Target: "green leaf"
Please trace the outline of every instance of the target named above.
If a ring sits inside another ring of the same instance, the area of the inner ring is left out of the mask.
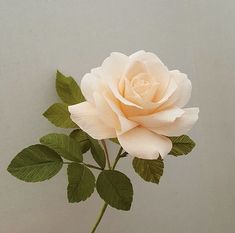
[[[56,89],[59,96],[62,100],[64,102],[70,105],[71,105],[85,101],[84,96],[83,96],[80,88],[76,82],[73,78],[69,76],[69,77],[64,76],[61,72],[57,71],[56,78]]]
[[[94,139],[90,137],[89,138],[91,149],[91,153],[94,159],[99,166],[103,169],[105,168],[106,163],[106,159],[105,154],[103,149],[97,140]]]
[[[62,168],[63,162],[60,156],[55,152],[49,148],[43,145],[33,145],[24,149],[19,153],[16,156],[11,162],[7,169],[9,173],[10,173],[17,178],[24,181],[29,182],[37,182],[46,180],[51,178],[57,174],[60,170]]]
[[[70,134],[70,138],[71,137],[80,143],[82,153],[86,153],[90,148],[90,142],[88,138],[88,136],[85,132],[80,129],[77,129],[71,132],[73,133]]]
[[[61,134],[52,133],[42,137],[40,140],[40,142],[55,151],[64,158],[68,160],[80,162],[82,162],[83,159],[81,150],[80,145],[77,141],[67,135]]]
[[[51,123],[58,127],[65,128],[75,128],[79,127],[70,119],[70,114],[68,110],[68,106],[66,104],[60,103],[55,103],[46,110],[43,114]]]
[[[158,184],[162,175],[163,175],[164,164],[162,159],[159,155],[159,158],[155,160],[148,160],[142,159],[135,157],[133,160],[132,164],[135,171],[137,173],[146,181],[149,182],[156,183]]]
[[[67,173],[68,177],[68,181],[69,183],[67,189],[67,196],[70,203],[85,201],[94,192],[95,184],[95,178],[92,172],[88,168],[81,164],[77,164],[73,163],[69,165],[68,166]]]
[[[125,175],[122,173],[118,171],[109,170],[105,170],[100,173],[97,180],[96,187],[96,188],[101,198],[112,207],[123,210],[128,210],[130,209],[133,198],[133,188],[129,178]]]
[[[172,149],[169,154],[176,156],[185,155],[191,152],[194,147],[195,147],[195,143],[190,137],[186,135],[181,135],[183,136],[175,137],[170,137],[171,140],[173,145]]]
[[[112,142],[117,144],[120,145],[120,144],[117,138],[111,138],[108,140],[112,141]]]

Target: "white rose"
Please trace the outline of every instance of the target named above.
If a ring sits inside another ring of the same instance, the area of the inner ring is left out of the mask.
[[[143,51],[139,51],[129,56],[119,53],[113,53],[106,59],[100,67],[91,70],[91,72],[85,75],[81,82],[81,90],[87,101],[74,105],[68,107],[71,114],[71,118],[78,126],[92,137],[96,139],[104,139],[117,137],[124,150],[133,156],[146,159],[154,159],[158,158],[159,154],[163,157],[169,153],[172,147],[171,140],[166,136],[180,136],[190,130],[198,118],[199,108],[183,108],[190,98],[191,92],[191,83],[186,75],[177,70],[168,71],[168,69],[155,54]]]

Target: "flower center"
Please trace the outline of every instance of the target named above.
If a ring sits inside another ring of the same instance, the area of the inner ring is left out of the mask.
[[[148,89],[150,88],[152,81],[151,75],[150,77],[149,74],[145,73],[141,73],[137,75],[131,80],[131,85],[135,92],[141,96],[143,96]]]

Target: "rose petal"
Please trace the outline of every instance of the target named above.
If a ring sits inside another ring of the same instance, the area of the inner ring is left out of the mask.
[[[137,126],[138,124],[135,122],[128,120],[120,108],[120,104],[119,103],[111,93],[106,93],[104,96],[104,97],[109,105],[116,114],[117,118],[118,117],[120,125],[120,126],[121,127],[116,129],[117,134],[121,134]]]
[[[131,85],[129,80],[127,79],[125,79],[125,80],[124,84],[125,82],[124,96],[125,98],[133,103],[134,103],[139,106],[141,106],[142,102],[142,100],[141,96],[137,93],[135,91]]]
[[[157,88],[158,90],[160,84],[156,82],[152,83],[143,95],[142,95],[144,99],[148,102],[152,102],[152,100],[155,95],[157,91]]]
[[[155,82],[159,83],[159,87],[157,92],[154,98],[154,102],[157,102],[163,98],[166,91],[169,86],[170,82],[170,78],[168,69],[167,68],[164,64],[157,62],[147,62],[146,65],[148,72],[155,80]]]
[[[128,65],[126,70],[125,73],[125,77],[131,81],[132,78],[141,73],[147,73],[147,72],[146,68],[143,62],[137,61],[131,61]]]
[[[184,107],[188,102],[191,96],[192,87],[191,82],[187,77],[187,75],[178,71],[171,71],[171,76],[172,74],[176,82],[178,87],[174,95],[173,97],[172,95],[172,99],[176,98],[175,104],[179,107]]]
[[[125,98],[120,94],[118,86],[119,84],[117,83],[119,83],[116,79],[116,81],[114,80],[110,80],[109,83],[109,87],[116,98],[124,104],[126,105],[133,106],[137,108],[143,109],[142,108],[142,107],[130,101]]]
[[[151,115],[141,116],[130,117],[130,119],[137,122],[143,126],[149,128],[153,128],[160,127],[165,124],[173,122],[178,118],[184,114],[184,112],[182,109],[175,107],[163,111],[152,114]]]
[[[184,107],[188,102],[191,96],[191,92],[192,88],[191,82],[187,77],[187,75],[177,70],[172,70],[174,71],[170,71],[170,75],[175,82],[177,86],[176,90],[175,91],[167,101],[160,107],[162,108],[166,108],[170,106],[175,105],[179,107]]]
[[[157,102],[157,106],[159,106],[168,101],[170,98],[175,92],[177,88],[177,85],[174,79],[171,78],[168,83],[168,85],[169,86],[165,87],[165,91],[163,92],[159,95],[157,95],[158,97],[155,96],[155,99],[160,99],[155,102]],[[159,89],[161,88],[160,86]]]
[[[104,73],[107,79],[120,79],[124,73],[125,70],[128,63],[128,56],[125,55],[121,53],[115,52],[113,52],[109,57],[105,59],[101,66]]]
[[[125,55],[120,53],[112,53],[109,57],[105,59],[101,67],[102,78],[109,87],[109,88],[115,96],[118,99],[122,102],[127,105],[139,107],[140,108],[139,106],[125,99],[120,92],[119,88],[119,84],[122,77],[123,76],[127,66],[129,58]],[[123,88],[121,84],[121,89]]]
[[[120,104],[121,109],[125,115],[128,119],[133,116],[137,116],[141,115],[139,116],[150,114],[154,111],[151,109],[141,109],[131,106],[129,106],[121,104],[121,106]]]
[[[135,94],[127,96],[127,100],[128,99],[142,107],[142,109],[133,107],[131,106],[123,106],[122,108],[126,115],[129,117],[141,115],[145,115],[150,113],[150,114],[157,109],[161,110],[161,105],[162,105],[169,100],[167,99],[173,94],[177,87],[174,80],[172,79],[169,84],[168,88],[167,88],[165,93],[162,99],[156,102],[149,101],[147,97],[146,99],[140,97],[136,92],[134,92]],[[149,90],[149,94],[152,94],[153,92],[157,92],[157,90],[159,87],[159,86],[156,82],[156,84],[152,86]],[[131,88],[128,84],[127,82],[125,86],[126,88],[126,90],[130,92]]]
[[[94,101],[93,96],[93,92],[94,92],[96,87],[98,86],[96,85],[98,81],[97,77],[90,73],[86,73],[88,74],[85,74],[81,81],[81,90],[86,100],[93,103]]]
[[[143,51],[145,50],[140,50],[129,56],[131,60],[139,60],[145,62],[150,62],[152,61],[162,63],[162,61],[153,53]]]
[[[113,128],[117,129],[121,127],[120,126],[119,120],[117,116],[110,106],[107,102],[103,95],[97,92],[96,92],[92,95],[94,96],[95,104],[96,109],[99,117],[104,123],[105,124],[112,128]]]
[[[82,102],[82,103],[74,105],[68,107],[70,114],[71,112],[71,116],[72,121],[76,123],[78,126],[92,137],[96,139],[104,139],[116,137],[116,133],[114,129],[106,125],[102,121],[98,116],[97,110],[95,109],[93,105],[87,102]]]
[[[168,124],[164,124],[164,125],[160,127],[156,127],[150,128],[149,129],[159,134],[167,136],[179,136],[185,134],[191,129],[198,119],[199,108],[186,108],[182,110],[184,110],[184,114],[180,117],[175,120],[175,121]]]
[[[169,153],[172,147],[172,145],[171,140],[166,137],[158,135],[142,127],[137,127],[123,134],[118,136],[118,139],[121,145],[124,149],[127,152],[131,155],[135,157],[137,157],[145,159],[157,159],[159,155],[159,154],[163,157]]]

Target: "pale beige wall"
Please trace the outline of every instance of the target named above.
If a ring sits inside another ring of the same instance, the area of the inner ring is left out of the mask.
[[[90,226],[94,221],[101,202],[96,193],[88,202],[77,204],[67,204],[66,195],[66,170],[61,171],[59,175],[47,182],[32,184],[23,183],[8,174],[6,168],[10,161],[17,152],[28,145],[36,143],[39,137],[49,132],[60,131],[49,124],[40,114],[52,103],[58,101],[54,86],[54,73],[57,68],[66,73],[74,76],[79,81],[85,72],[98,65],[112,51],[119,51],[128,54],[140,49],[155,52],[172,69],[178,68],[188,74],[193,84],[193,92],[190,106],[200,106],[200,121],[190,134],[197,143],[197,147],[190,156],[183,158],[167,157],[165,165],[166,169],[160,185],[146,184],[132,171],[130,158],[118,164],[120,170],[126,172],[133,182],[135,194],[131,212],[125,212],[109,209],[97,233],[228,233],[234,232],[235,223],[235,181],[234,165],[235,161],[234,146],[235,129],[234,125],[235,113],[234,103],[235,95],[235,4],[234,0],[176,0],[118,0],[97,1],[85,0],[55,0],[0,0],[0,151],[0,233],[88,233]]]

